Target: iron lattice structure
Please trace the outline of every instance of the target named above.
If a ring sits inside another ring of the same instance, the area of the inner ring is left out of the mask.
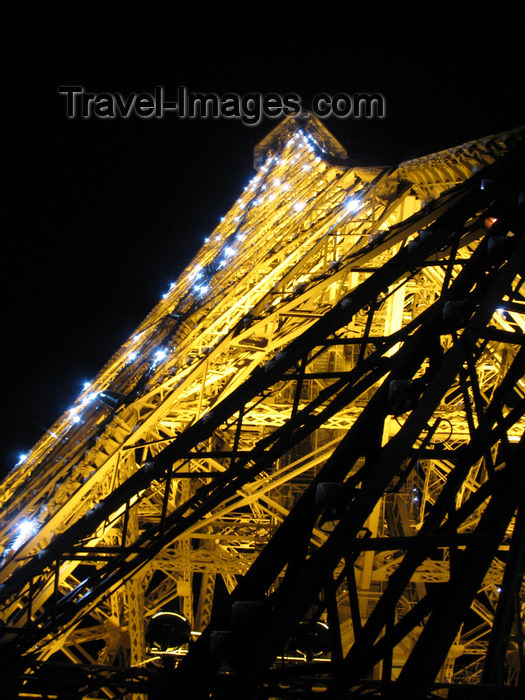
[[[255,150],[256,174],[191,263],[133,335],[1,485],[1,655],[11,694],[30,697],[169,697],[288,698],[324,692],[328,697],[517,697],[523,683],[525,488],[523,437],[525,422],[525,250],[522,129],[482,139],[390,168],[355,167],[321,123],[312,118],[282,122]],[[145,630],[162,610],[182,614],[191,624],[191,639],[164,657],[146,644]]]

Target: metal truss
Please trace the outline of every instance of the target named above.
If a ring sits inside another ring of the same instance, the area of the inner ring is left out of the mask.
[[[92,697],[166,696],[167,683],[182,697],[289,697],[319,691],[333,696],[451,697],[474,686],[479,697],[510,697],[523,681],[524,474],[522,469],[525,398],[525,252],[522,130],[491,137],[384,170],[352,167],[340,146],[316,119],[282,123],[256,149],[257,174],[188,267],[139,328],[1,486],[1,654],[15,694],[47,698],[49,674],[70,683],[70,668],[79,668],[77,693]],[[179,650],[172,668],[156,666],[145,644],[145,629],[155,614],[166,609],[182,613],[192,625],[192,642]]]

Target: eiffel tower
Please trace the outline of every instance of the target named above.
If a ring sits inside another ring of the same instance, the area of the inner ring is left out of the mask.
[[[0,644],[4,689],[11,698],[211,698],[380,697],[391,698],[523,697],[524,655],[525,483],[523,437],[525,422],[525,248],[523,162],[524,128],[491,136],[387,168],[355,166],[340,144],[315,117],[281,122],[255,149],[255,176],[163,298],[65,413],[6,477],[0,487]]]

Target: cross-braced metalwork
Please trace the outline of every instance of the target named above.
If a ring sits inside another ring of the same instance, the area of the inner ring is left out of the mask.
[[[318,690],[331,696],[448,697],[475,687],[479,697],[510,697],[523,682],[523,641],[525,353],[523,130],[501,134],[386,169],[353,167],[341,147],[316,119],[289,120],[275,129],[255,150],[258,172],[177,282],[76,402],[4,481],[1,489],[3,566],[0,572],[3,659],[13,670],[13,692],[45,696],[51,675],[56,687],[71,688],[71,668],[77,669],[76,691],[84,697],[165,696],[168,685],[182,697],[293,697]],[[192,629],[189,641],[167,651],[148,645],[145,631],[159,611],[182,614]]]

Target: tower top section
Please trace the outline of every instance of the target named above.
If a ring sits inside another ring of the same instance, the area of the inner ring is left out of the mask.
[[[306,113],[300,117],[289,116],[277,125],[268,135],[257,144],[254,153],[254,167],[258,170],[268,157],[279,153],[287,142],[300,130],[309,135],[321,150],[323,154],[340,159],[347,159],[347,152],[316,116]]]

